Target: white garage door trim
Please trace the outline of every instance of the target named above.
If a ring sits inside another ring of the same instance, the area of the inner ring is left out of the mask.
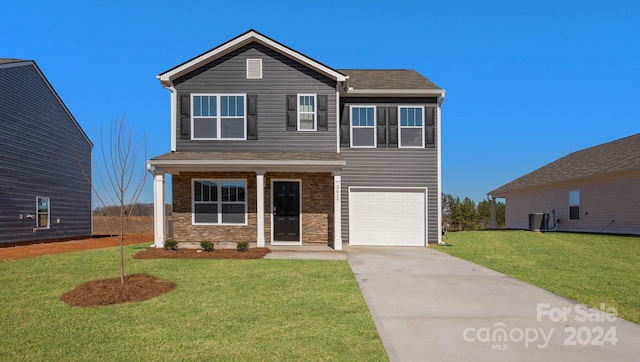
[[[348,190],[349,218],[349,245],[411,246],[426,246],[428,233],[427,224],[427,187],[380,187],[350,186]]]

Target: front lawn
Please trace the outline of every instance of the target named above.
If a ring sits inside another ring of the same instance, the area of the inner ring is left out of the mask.
[[[447,241],[448,245],[435,247],[440,251],[487,267],[579,302],[598,308],[604,303],[608,307],[616,308],[618,316],[640,324],[640,237],[548,232],[544,233],[523,231],[497,231],[460,232],[449,233]]]
[[[0,359],[16,361],[56,360],[73,361],[102,360],[143,360],[147,361],[192,360],[387,360],[386,354],[351,269],[346,261],[250,260],[209,260],[175,259],[133,260],[129,256],[145,247],[139,245],[126,247],[126,274],[147,273],[178,284],[174,291],[149,301],[100,307],[71,307],[60,301],[60,295],[84,282],[118,276],[118,250],[113,248],[0,262],[0,335]]]

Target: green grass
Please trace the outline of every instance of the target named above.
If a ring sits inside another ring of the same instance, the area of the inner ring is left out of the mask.
[[[119,276],[117,248],[72,253],[11,261],[0,261],[0,335],[0,360],[22,361],[49,360],[79,361],[94,360],[118,361],[280,360],[387,360],[386,354],[351,269],[346,261],[254,260],[134,260],[127,256],[144,247],[139,245],[126,247],[126,274],[143,272],[177,283],[177,289],[150,301],[100,307],[71,307],[60,301],[61,294],[86,281]]]
[[[438,246],[437,250],[468,260],[548,290],[554,293],[597,308],[603,303],[608,307],[616,308],[618,316],[640,324],[640,237],[546,232],[544,233],[521,231],[479,231],[449,233],[446,246]]]

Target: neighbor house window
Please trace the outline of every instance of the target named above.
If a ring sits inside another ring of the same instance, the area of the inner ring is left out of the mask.
[[[400,106],[399,109],[400,124],[399,133],[399,147],[410,147],[417,148],[424,147],[424,132],[423,127],[424,111],[424,107],[406,107]]]
[[[262,59],[247,59],[246,62],[246,75],[247,79],[262,79]]]
[[[211,140],[216,139],[229,139],[242,140],[246,139],[245,95],[203,94],[193,94],[192,99],[193,114],[192,121],[193,139]]]
[[[316,121],[317,117],[316,112],[316,94],[298,94],[298,122],[297,129],[300,131],[316,131]]]
[[[375,112],[375,107],[371,106],[351,106],[351,147],[363,147],[367,148],[376,147]]]
[[[580,216],[580,191],[578,190],[574,190],[569,192],[569,219],[572,220],[579,220]]]
[[[247,221],[246,180],[225,180],[197,179],[193,181],[193,199],[192,216],[193,224],[218,225],[246,225]]]
[[[50,198],[46,197],[36,197],[37,213],[36,218],[37,228],[42,229],[50,229]]]

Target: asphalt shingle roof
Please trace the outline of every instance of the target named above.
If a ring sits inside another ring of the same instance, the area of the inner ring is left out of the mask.
[[[278,161],[283,160],[306,161],[343,161],[342,155],[337,153],[315,153],[285,152],[276,153],[250,152],[171,152],[152,158],[152,160],[226,160],[253,161]]]
[[[411,69],[339,69],[338,71],[349,76],[347,83],[348,87],[356,89],[380,89],[384,90],[389,89],[432,89],[437,90],[441,89],[440,87],[416,71]]]
[[[488,193],[495,197],[502,197],[507,192],[539,186],[552,184],[612,173],[634,170],[640,170],[640,133],[627,137],[572,153],[500,187]]]

